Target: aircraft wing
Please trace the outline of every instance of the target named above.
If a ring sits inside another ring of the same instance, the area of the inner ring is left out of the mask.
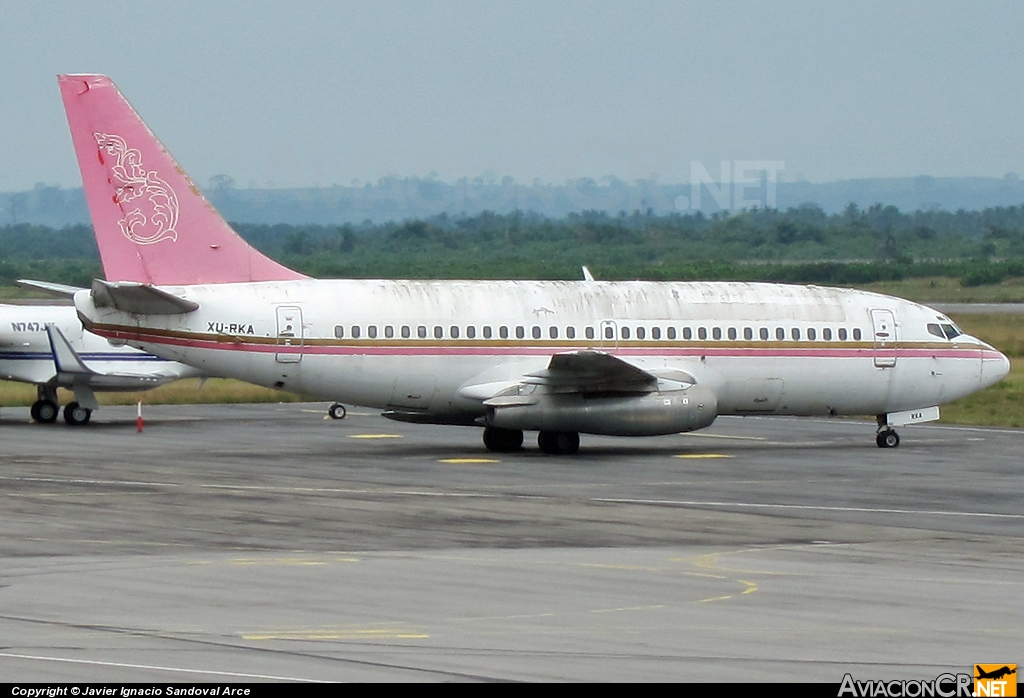
[[[626,393],[643,393],[652,391],[657,387],[658,377],[612,355],[596,351],[580,351],[555,354],[546,369],[525,375],[522,382],[526,384],[547,386],[548,392],[569,393],[619,392]]]
[[[641,395],[657,390],[661,381],[658,376],[605,352],[588,350],[555,354],[545,369],[525,374],[513,380],[497,381],[465,386],[460,391],[461,396],[481,399],[486,407],[497,407],[534,402],[536,387],[542,387],[540,391],[546,394],[598,394]]]
[[[88,386],[97,390],[129,390],[151,388],[181,377],[172,373],[150,373],[144,374],[132,373],[98,372],[87,366],[57,326],[48,322],[45,327],[49,340],[56,370],[55,384],[62,386]]]

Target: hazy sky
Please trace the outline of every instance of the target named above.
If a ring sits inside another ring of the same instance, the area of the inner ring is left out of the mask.
[[[230,174],[240,185],[289,186],[373,181],[388,174],[425,176],[435,172],[444,181],[493,173],[556,182],[580,176],[688,180],[693,160],[717,174],[721,161],[785,161],[784,179],[830,180],[880,176],[1002,176],[1010,171],[1024,175],[1024,3],[1014,0],[995,2],[753,2],[748,0],[704,2],[301,2],[149,2],[0,0],[0,62],[5,76],[0,108],[0,191],[27,189],[40,182],[68,187],[81,185],[54,75],[63,71],[108,73],[200,186],[215,174]]]

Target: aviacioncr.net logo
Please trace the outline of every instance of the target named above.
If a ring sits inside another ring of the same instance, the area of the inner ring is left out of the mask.
[[[944,673],[931,680],[873,680],[857,681],[848,672],[843,678],[838,695],[838,697],[850,696],[857,698],[971,698],[975,695],[972,690],[973,686],[973,676],[965,673]]]

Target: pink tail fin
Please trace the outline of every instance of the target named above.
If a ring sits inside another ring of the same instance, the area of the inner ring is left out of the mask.
[[[108,77],[97,75],[60,75],[58,79],[83,180],[86,195],[107,281],[137,281],[158,285],[180,285],[301,279],[306,277],[271,260],[253,248],[230,228],[135,112]]]

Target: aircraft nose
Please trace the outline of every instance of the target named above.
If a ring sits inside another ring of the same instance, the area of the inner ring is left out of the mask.
[[[982,365],[981,380],[983,387],[987,387],[996,384],[1008,375],[1010,370],[1010,363],[1008,357],[1001,353],[996,351],[984,351],[982,358]]]

